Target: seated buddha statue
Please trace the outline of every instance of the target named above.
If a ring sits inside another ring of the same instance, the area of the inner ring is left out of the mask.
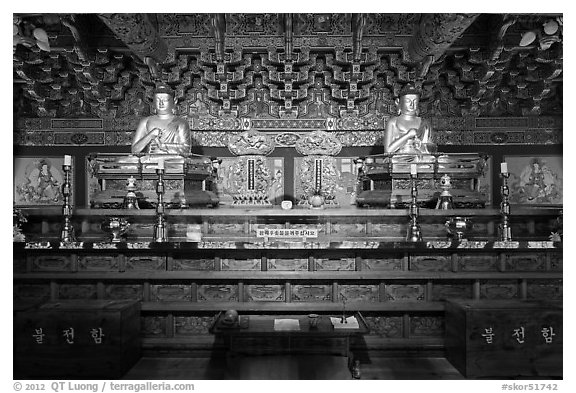
[[[436,152],[436,146],[432,141],[432,128],[429,121],[418,116],[419,92],[411,85],[406,85],[400,92],[400,96],[395,100],[399,112],[398,116],[391,117],[387,122],[385,134],[384,151],[388,153],[413,154],[430,154]]]
[[[153,105],[156,112],[155,114],[141,119],[137,127],[132,143],[132,154],[136,154],[145,153],[150,155],[146,161],[154,161],[154,157],[160,157],[164,160],[182,159],[182,155],[190,154],[190,138],[191,134],[187,120],[174,114],[175,104],[174,93],[167,85],[160,85],[154,91]]]

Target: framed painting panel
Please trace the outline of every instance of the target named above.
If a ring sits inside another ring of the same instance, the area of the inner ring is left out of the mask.
[[[562,155],[527,155],[525,156],[505,156],[504,160],[507,164],[509,173],[510,203],[514,204],[538,206],[561,206],[563,203],[563,176]]]
[[[14,205],[20,207],[57,206],[61,206],[64,200],[62,192],[62,186],[64,182],[64,172],[62,168],[64,163],[64,156],[22,156],[20,157],[14,157],[14,201]],[[74,192],[72,192],[71,199],[71,204],[74,205]],[[74,184],[72,170],[70,183]],[[71,165],[74,166],[74,160]]]

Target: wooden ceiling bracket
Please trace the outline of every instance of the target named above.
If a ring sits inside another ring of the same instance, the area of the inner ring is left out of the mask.
[[[149,14],[125,14],[116,13],[112,14],[98,14],[99,17],[110,29],[133,53],[138,58],[147,65],[151,60],[146,60],[147,56],[159,64],[163,64],[168,58],[168,46],[158,32],[156,28],[150,19]]]
[[[430,64],[431,59],[439,59],[445,52],[465,31],[480,14],[461,14],[449,13],[447,14],[422,14],[420,21],[408,43],[408,59],[414,63],[421,63],[418,67],[420,71],[419,74],[426,74]]]

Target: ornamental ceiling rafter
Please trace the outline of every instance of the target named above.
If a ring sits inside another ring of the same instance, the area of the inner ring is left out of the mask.
[[[314,118],[386,118],[395,112],[393,99],[405,83],[414,82],[422,88],[422,113],[431,116],[521,116],[561,114],[563,46],[557,42],[546,48],[535,46],[523,49],[511,43],[511,36],[540,22],[539,18],[511,17],[505,15],[489,29],[481,16],[462,14],[257,14],[158,14],[153,17],[140,14],[100,14],[97,18],[118,36],[127,47],[89,45],[80,18],[67,18],[58,32],[71,31],[74,43],[46,53],[37,48],[16,48],[14,53],[15,95],[20,92],[25,96],[15,101],[16,115],[26,117],[120,119],[127,116],[137,117],[149,113],[154,84],[161,80],[175,88],[180,114],[204,119],[233,118],[307,119]],[[482,31],[496,31],[489,36]]]

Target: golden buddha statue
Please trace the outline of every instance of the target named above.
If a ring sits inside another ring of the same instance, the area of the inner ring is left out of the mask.
[[[153,102],[156,114],[144,118],[140,121],[133,139],[132,146],[132,154],[146,153],[152,155],[161,155],[164,159],[172,157],[180,157],[190,153],[190,131],[188,123],[186,120],[174,114],[175,104],[174,93],[167,85],[160,85],[154,91],[154,98]]]
[[[430,154],[436,152],[436,146],[432,141],[432,128],[429,121],[418,116],[419,92],[411,85],[406,85],[400,92],[400,97],[395,101],[399,111],[399,115],[389,119],[386,126],[384,149],[385,153],[416,154]]]

